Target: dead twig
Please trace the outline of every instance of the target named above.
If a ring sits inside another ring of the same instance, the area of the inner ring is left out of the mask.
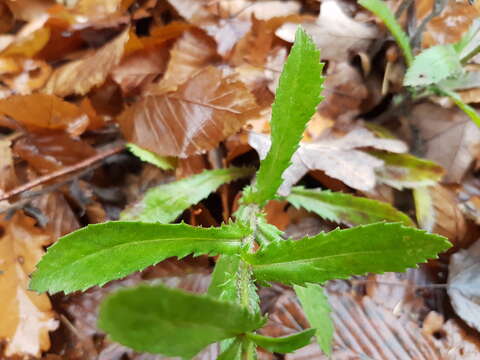
[[[121,144],[112,147],[107,150],[103,151],[92,157],[86,159],[73,165],[64,167],[58,170],[53,172],[37,178],[13,189],[7,192],[0,196],[0,201],[7,200],[26,191],[55,179],[78,171],[87,168],[97,162],[105,159],[124,150],[126,145]]]

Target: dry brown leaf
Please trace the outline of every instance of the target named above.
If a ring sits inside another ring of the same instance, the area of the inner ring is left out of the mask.
[[[480,330],[480,279],[479,275],[480,271],[480,242],[478,241],[467,250],[462,250],[452,255],[449,267],[448,288],[448,293],[450,297],[452,305],[456,313],[470,326],[477,330]]]
[[[217,146],[219,142],[238,131],[244,123],[258,111],[255,100],[243,84],[232,77],[223,77],[221,70],[212,67],[208,67],[179,87],[176,92],[156,94],[153,86],[150,93],[125,111],[119,118],[119,122],[126,139],[161,155],[183,157],[204,152]]]
[[[54,318],[50,302],[46,294],[38,294],[27,290],[29,281],[29,275],[33,270],[43,254],[43,246],[50,244],[51,238],[34,226],[34,220],[18,212],[10,220],[0,219],[1,234],[0,249],[0,290],[1,302],[0,313],[0,338],[7,340],[6,356],[19,355],[26,355],[39,356],[41,351],[46,350],[50,347],[50,342],[48,332],[57,329],[58,323]]]
[[[202,69],[211,64],[217,55],[215,41],[202,31],[197,29],[192,29],[184,33],[177,41],[170,52],[170,60],[164,76],[158,86],[157,92],[162,92],[175,91],[177,87],[185,82]]]
[[[414,128],[418,130],[420,137],[426,147],[425,157],[438,163],[444,167],[447,172],[444,180],[447,182],[453,182],[460,183],[462,179],[474,160],[478,151],[475,147],[479,144],[480,136],[480,129],[460,110],[456,108],[446,109],[430,103],[425,103],[415,106],[410,115],[409,122]]]
[[[31,203],[35,208],[39,209],[48,221],[45,227],[46,232],[55,240],[64,235],[78,229],[80,225],[73,211],[63,195],[59,192],[50,192],[41,196],[34,198]]]
[[[9,0],[5,2],[10,9],[14,15],[16,19],[20,19],[25,21],[29,21],[37,19],[42,16],[45,16],[51,6],[55,5],[55,0],[25,0],[19,1]]]
[[[462,182],[462,184],[458,194],[458,199],[460,203],[460,208],[467,218],[474,220],[476,224],[480,224],[480,179],[473,176],[470,176]]]
[[[417,218],[420,226],[424,229],[431,232],[437,233],[446,237],[454,244],[459,245],[465,237],[467,229],[465,219],[460,209],[458,200],[454,191],[443,185],[437,185],[429,187],[415,189],[414,195],[417,209]]]
[[[158,76],[164,72],[168,61],[168,52],[166,52],[164,47],[158,46],[156,47],[150,47],[139,50],[126,56],[117,67],[113,70],[111,75],[114,81],[118,83],[122,90],[126,94],[132,94],[140,93],[144,86],[153,81]]]
[[[461,327],[458,320],[454,319],[449,319],[437,333],[442,336],[438,339],[434,340],[442,355],[442,359],[447,360],[455,360],[459,359],[466,360],[475,360],[479,358],[480,354],[480,342],[477,334],[469,334],[466,330]]]
[[[42,134],[30,134],[16,141],[13,148],[14,153],[26,161],[38,172],[42,174],[48,173],[59,169],[65,166],[76,164],[80,161],[92,156],[96,153],[95,149],[83,141],[74,139],[62,132],[49,131],[48,133]]]
[[[242,20],[238,18],[231,18],[227,19],[221,19],[217,22],[212,24],[208,24],[202,27],[208,34],[214,38],[217,43],[217,50],[219,54],[225,57],[235,45],[249,30],[251,26],[250,21]]]
[[[94,87],[102,84],[108,75],[121,60],[124,50],[124,46],[127,41],[129,36],[128,28],[114,39],[99,49],[81,59],[70,62],[55,69],[47,84],[44,89],[44,93],[53,94],[60,96],[65,96],[73,94],[84,95]]]
[[[377,359],[420,360],[442,360],[440,354],[433,344],[433,338],[424,335],[418,325],[406,317],[398,317],[366,296],[362,298],[356,297],[350,293],[343,293],[329,292],[328,297],[333,310],[332,314],[335,330],[332,359],[339,360]],[[266,309],[271,315],[266,326],[262,329],[262,333],[269,336],[282,336],[303,330],[309,326],[298,301],[291,291],[283,291],[283,295],[277,298],[272,308]],[[326,360],[329,358],[323,354],[317,344],[312,344],[285,356],[287,360]]]
[[[378,29],[374,26],[366,23],[357,21],[346,14],[344,10],[338,1],[323,1],[321,5],[319,16],[315,23],[309,22],[301,24],[312,37],[316,44],[321,50],[321,58],[328,60],[345,61],[360,52],[366,52],[374,40],[379,37]],[[275,32],[277,36],[286,41],[293,43],[296,30],[297,24],[286,23]]]
[[[13,74],[3,76],[2,81],[12,90],[13,94],[24,95],[28,95],[37,90],[41,89],[45,84],[51,74],[52,70],[50,66],[44,61],[32,59],[24,59],[23,61],[19,61],[20,71]]]
[[[0,101],[0,114],[5,115],[13,119],[31,131],[38,131],[42,129],[55,131],[62,130],[74,136],[82,134],[86,129],[89,123],[89,118],[84,112],[75,105],[52,95],[42,94],[37,93],[24,96],[19,95],[9,97]]]
[[[282,175],[284,181],[279,190],[279,194],[287,196],[291,187],[305,175],[309,170],[322,170],[329,176],[340,180],[350,187],[363,191],[373,190],[376,180],[374,170],[383,166],[383,161],[361,151],[358,149],[369,147],[393,152],[402,153],[407,151],[406,145],[398,140],[377,138],[370,132],[364,128],[357,127],[342,138],[331,137],[310,143],[302,143],[292,158],[292,164]],[[251,133],[249,137],[249,143],[258,152],[261,159],[265,157],[270,147],[270,140],[266,135]]]
[[[346,62],[335,63],[331,62],[329,65],[325,80],[323,93],[325,98],[318,107],[318,111],[321,116],[331,119],[344,125],[349,124],[361,111],[360,107],[362,103],[368,96],[368,92],[363,79],[358,70]]]
[[[182,17],[189,22],[196,25],[212,21],[216,18],[214,14],[209,10],[210,0],[168,0],[168,1],[178,13]],[[215,4],[212,5],[215,6]]]
[[[452,43],[458,41],[461,37],[468,29],[473,20],[479,17],[479,11],[470,5],[467,1],[463,2],[455,1],[448,1],[441,15],[431,20],[427,25],[426,30],[423,35],[422,45],[424,48],[433,46],[434,45]]]
[[[283,17],[298,14],[302,8],[298,1],[289,1],[291,0],[283,1],[273,0],[264,2],[252,0],[220,0],[218,3],[218,13],[224,17],[236,17],[241,19],[248,20],[253,16],[257,19],[264,20],[268,20],[277,17]]]
[[[4,193],[12,188],[16,185],[16,177],[11,146],[11,140],[3,138],[4,139],[0,139],[0,195]]]
[[[0,49],[2,56],[21,56],[30,57],[34,55],[44,47],[48,41],[50,36],[50,30],[44,26],[48,18],[48,14],[43,14],[34,18],[21,28],[15,35],[5,34],[0,35]]]

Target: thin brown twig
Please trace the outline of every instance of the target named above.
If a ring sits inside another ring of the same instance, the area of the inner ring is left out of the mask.
[[[7,192],[0,196],[0,201],[7,200],[14,196],[18,195],[33,188],[48,182],[57,178],[83,169],[88,167],[95,163],[120,152],[125,149],[125,144],[121,144],[112,147],[91,157],[77,163],[73,165],[64,167],[58,170],[53,172],[37,178],[13,189]]]

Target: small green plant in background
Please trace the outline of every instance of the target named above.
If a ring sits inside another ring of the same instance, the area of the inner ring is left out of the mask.
[[[174,256],[182,258],[188,255],[219,255],[207,294],[197,295],[159,285],[143,285],[118,291],[105,300],[100,308],[99,325],[113,340],[139,351],[191,358],[211,343],[220,342],[222,351],[219,359],[255,359],[257,346],[279,353],[288,353],[308,344],[314,335],[325,353],[330,354],[333,331],[328,302],[321,285],[327,281],[371,272],[402,271],[435,256],[451,246],[445,238],[416,229],[408,217],[387,204],[346,194],[295,187],[285,199],[297,207],[303,207],[327,219],[358,227],[319,234],[296,241],[286,238],[281,231],[266,221],[262,209],[270,199],[279,198],[276,193],[282,182],[282,176],[298,146],[306,125],[320,101],[323,78],[319,52],[311,40],[301,28],[297,30],[296,39],[282,73],[272,113],[272,143],[268,155],[261,163],[254,183],[246,189],[234,218],[220,227],[204,228],[184,224],[170,224],[187,208],[205,198],[221,184],[252,175],[254,170],[247,168],[233,168],[213,170],[149,190],[141,204],[122,213],[123,220],[88,226],[65,236],[48,249],[31,278],[31,288],[39,292],[70,292],[87,289],[127,275]],[[287,337],[275,338],[260,335],[258,331],[268,319],[260,312],[257,285],[270,282],[293,285],[312,328]],[[163,160],[145,156],[154,162],[165,164]],[[141,156],[142,149],[133,149]]]
[[[480,86],[480,73],[476,71],[466,71],[465,67],[474,56],[480,53],[480,19],[474,20],[470,28],[457,43],[434,46],[424,50],[415,56],[412,49],[409,38],[397,21],[394,15],[383,0],[359,0],[359,4],[369,10],[381,19],[392,35],[402,51],[408,68],[404,80],[404,84],[416,98],[434,95],[447,96],[463,111],[467,114],[476,125],[480,127],[480,116],[474,108],[463,102],[456,90],[476,87]],[[438,7],[443,0],[436,0],[434,7]]]

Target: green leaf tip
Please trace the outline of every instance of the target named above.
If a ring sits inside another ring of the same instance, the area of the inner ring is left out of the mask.
[[[250,234],[250,230],[241,223],[234,223],[215,228],[207,228],[195,227],[185,224],[166,224],[117,221],[91,225],[64,236],[51,246],[38,264],[37,269],[32,275],[30,286],[34,291],[55,293],[61,291],[67,293],[78,290],[84,290],[96,285],[102,285],[109,281],[123,277],[129,274],[155,264],[169,257],[177,256],[181,258],[191,254],[195,255],[208,254],[234,254],[239,251],[241,244],[241,239]]]
[[[397,223],[386,223],[382,222],[344,230],[340,229],[295,241],[287,240],[270,244],[254,254],[242,254],[243,258],[252,265],[254,274],[259,281],[273,281],[289,284],[303,285],[307,283],[322,283],[328,280],[335,279],[347,278],[353,275],[362,275],[367,273],[400,272],[419,263],[431,258],[436,258],[438,253],[448,249],[451,245],[446,238]]]
[[[198,295],[162,286],[151,286],[143,285],[135,288],[123,289],[106,298],[100,308],[98,324],[112,339],[137,351],[142,352],[158,353],[168,356],[192,357],[205,347],[212,343],[237,336],[260,328],[266,322],[260,314],[252,314],[237,304],[218,300],[204,295]]]
[[[282,337],[271,337],[259,335],[259,334],[248,333],[245,335],[257,345],[271,352],[286,354],[284,353],[290,353],[309,344],[311,338],[315,335],[316,329],[308,329],[288,336]]]
[[[322,75],[323,65],[320,61],[320,53],[311,39],[300,26],[297,30],[294,44],[284,66],[279,82],[275,97],[275,101],[272,107],[271,128],[272,145],[265,159],[261,161],[254,192],[249,194],[247,201],[263,205],[274,197],[283,180],[282,175],[291,163],[291,158],[297,149],[306,126],[315,111],[317,106],[322,99],[321,94],[323,79]]]
[[[138,157],[141,161],[147,162],[156,166],[163,170],[173,170],[176,166],[176,158],[162,156],[145,149],[133,143],[127,143],[126,146],[129,151],[134,155]]]

